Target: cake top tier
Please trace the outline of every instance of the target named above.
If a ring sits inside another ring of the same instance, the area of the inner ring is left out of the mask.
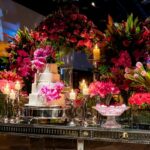
[[[44,72],[39,74],[39,81],[38,79],[39,83],[45,83],[50,82],[54,83],[60,81],[60,74],[59,76],[58,71],[57,64],[46,64],[44,71]]]
[[[52,73],[57,74],[58,72],[58,68],[57,64],[46,64],[45,68],[43,73]]]

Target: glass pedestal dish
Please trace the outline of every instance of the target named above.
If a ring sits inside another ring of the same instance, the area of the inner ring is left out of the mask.
[[[101,127],[106,128],[112,128],[110,129],[115,128],[121,128],[121,124],[120,124],[116,121],[116,117],[120,116],[123,112],[129,109],[129,107],[123,104],[121,105],[115,106],[111,105],[109,106],[98,104],[94,107],[92,108],[96,109],[102,116],[106,116],[107,118],[105,123],[101,125]]]

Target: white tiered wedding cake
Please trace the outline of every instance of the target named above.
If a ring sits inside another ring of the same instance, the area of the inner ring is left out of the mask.
[[[65,101],[64,94],[61,94],[61,97],[59,99],[50,101],[48,104],[47,104],[42,96],[39,91],[40,91],[43,86],[48,86],[52,88],[54,87],[56,83],[60,81],[60,75],[58,73],[58,69],[57,64],[46,64],[46,66],[43,72],[41,73],[35,74],[34,84],[33,82],[32,85],[32,90],[30,95],[29,93],[29,103],[25,105],[28,106],[59,106],[64,107],[65,105]]]

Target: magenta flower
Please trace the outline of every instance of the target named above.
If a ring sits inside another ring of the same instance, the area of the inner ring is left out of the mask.
[[[38,70],[44,69],[43,68],[45,64],[51,62],[49,61],[54,61],[55,59],[55,52],[52,46],[48,46],[48,45],[42,48],[37,49],[34,53],[34,60],[32,62],[33,66]]]
[[[42,48],[37,49],[34,53],[34,58],[38,58],[42,57],[43,58],[47,57],[47,52],[44,52],[46,51]]]
[[[61,82],[56,82],[55,86],[53,87],[57,89],[56,90],[61,92],[63,90],[64,86],[65,85]]]
[[[61,93],[62,91],[64,86],[63,83],[59,82],[57,82],[53,88],[49,86],[44,86],[41,88],[39,93],[45,98],[47,102],[51,102],[50,101],[59,99],[61,97]]]
[[[37,70],[41,70],[45,65],[46,61],[40,61],[37,59],[38,60],[33,60],[32,63],[33,65]]]
[[[30,55],[26,52],[24,51],[26,50],[17,50],[18,55],[24,57],[28,57]]]
[[[121,67],[119,66],[127,67],[131,67],[131,59],[129,53],[126,51],[120,51],[119,56],[119,58],[112,58],[112,60],[111,60],[114,64],[116,67]]]
[[[96,81],[92,83],[91,83],[89,87],[89,91],[91,96],[100,96],[101,98],[105,98],[107,95],[112,94],[119,94],[120,92],[119,88],[114,84],[110,81],[105,82],[101,81]]]
[[[26,65],[24,64],[18,68],[18,74],[22,77],[27,77],[30,73],[31,69],[29,65]]]

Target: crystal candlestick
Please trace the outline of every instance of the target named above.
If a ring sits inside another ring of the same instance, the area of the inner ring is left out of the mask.
[[[68,126],[76,126],[76,124],[74,120],[75,116],[75,115],[74,102],[73,104],[74,100],[72,100],[71,99],[70,104],[71,108],[70,106],[71,112],[71,119],[69,123],[68,122]]]
[[[4,123],[8,123],[9,119],[8,118],[8,108],[9,96],[7,94],[6,97],[4,105],[4,116],[3,121]]]
[[[16,102],[16,116],[15,121],[16,119],[16,123],[20,123],[20,112],[21,114],[20,109],[20,91],[18,89],[16,96],[17,97]]]
[[[86,116],[87,112],[87,105],[88,95],[85,95],[84,98],[83,109],[83,113],[82,117],[83,115],[82,120],[82,126],[87,127],[88,125],[87,118],[87,114]]]

